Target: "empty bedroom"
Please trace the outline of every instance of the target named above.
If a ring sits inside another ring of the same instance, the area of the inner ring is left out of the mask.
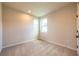
[[[76,48],[78,48],[77,43],[77,29],[78,31],[77,26],[77,17],[78,17],[77,13],[78,9],[77,11],[77,5],[79,5],[78,3],[74,2],[0,2],[0,56],[77,56],[78,54],[79,49]]]

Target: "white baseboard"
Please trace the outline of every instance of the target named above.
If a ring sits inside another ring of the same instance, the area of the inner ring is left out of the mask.
[[[26,41],[28,40],[20,42],[19,42],[12,44],[4,46],[2,47],[5,48],[9,47],[14,46],[25,43],[35,40],[36,39],[31,39],[33,40],[30,40]],[[48,42],[48,43],[58,45],[64,47],[77,51],[78,50],[73,48],[67,47],[65,46],[55,42],[51,42],[46,40],[40,39],[41,40]],[[1,53],[2,48],[0,51]]]
[[[25,43],[35,40],[36,39],[31,39],[33,40],[28,40],[20,42],[18,42],[11,44],[3,46],[3,48],[5,48],[9,47],[14,46]]]
[[[77,49],[69,47],[63,45],[58,43],[45,40],[41,39],[39,39],[47,42],[49,42],[47,43],[58,45],[66,48],[71,49],[75,51],[77,51]]]

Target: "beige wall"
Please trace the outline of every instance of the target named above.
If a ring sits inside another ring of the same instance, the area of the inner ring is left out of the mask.
[[[77,23],[77,28],[79,32],[79,3],[77,3],[77,16],[78,14]]]
[[[14,45],[20,43],[29,41],[33,39],[35,39],[35,35],[33,35],[34,33],[33,28],[34,30],[33,25],[33,19],[35,18],[26,14],[15,10],[7,7],[3,6],[3,47],[8,47],[6,46]]]
[[[66,6],[58,10],[53,13],[51,13],[44,17],[47,17],[48,21],[48,31],[49,32],[45,33],[40,34],[41,38],[42,39],[47,41],[51,43],[53,43],[66,47],[76,50],[76,45],[77,47],[76,42],[76,4],[71,4],[73,5]]]
[[[78,16],[77,21],[77,25],[78,35],[79,33],[79,3],[77,3],[77,14]],[[77,52],[79,56],[79,38],[77,38],[77,46],[78,44]]]
[[[0,52],[2,48],[2,6],[0,2]]]

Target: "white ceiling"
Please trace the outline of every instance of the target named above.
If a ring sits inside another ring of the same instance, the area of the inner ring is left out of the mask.
[[[18,3],[14,3],[8,2],[10,3],[2,3],[5,5],[12,8],[22,11],[27,13],[29,9],[30,10],[32,11],[31,14],[32,15],[39,17],[43,16],[58,9],[65,6],[69,4],[68,2],[18,2],[20,3],[16,2]]]

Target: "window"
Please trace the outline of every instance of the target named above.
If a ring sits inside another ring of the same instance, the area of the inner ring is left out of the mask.
[[[40,31],[43,32],[47,32],[47,18],[44,18],[40,20]]]
[[[33,21],[33,31],[34,29],[33,34],[36,35],[37,35],[38,31],[38,19],[34,18]]]

